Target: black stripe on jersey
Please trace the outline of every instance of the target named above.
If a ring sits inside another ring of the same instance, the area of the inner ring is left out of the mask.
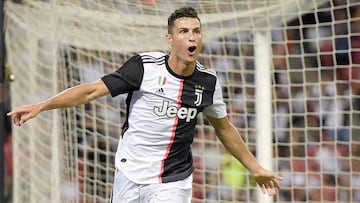
[[[168,182],[184,179],[190,175],[194,169],[191,147],[193,140],[195,131],[195,127],[197,123],[197,116],[188,122],[184,119],[179,119],[176,128],[174,140],[167,158],[164,162],[164,171],[162,175],[162,182]],[[191,76],[184,79],[181,97],[181,107],[197,108],[197,114],[203,111],[204,107],[208,106],[212,104],[216,85],[216,77],[213,71],[206,69],[202,66],[197,66],[194,72]],[[198,100],[194,90],[200,88],[202,91],[202,103],[197,106],[194,102]]]
[[[182,101],[183,105],[186,105],[192,107],[196,107],[199,109],[198,110],[202,111],[204,107],[211,105],[213,102],[213,98],[215,90],[217,77],[214,71],[210,69],[208,69],[201,65],[201,66],[197,65],[191,77],[185,79],[184,84],[182,97]],[[195,105],[195,101],[197,100],[197,96],[195,93],[196,88],[197,89],[202,90],[202,100],[201,104],[199,104]]]

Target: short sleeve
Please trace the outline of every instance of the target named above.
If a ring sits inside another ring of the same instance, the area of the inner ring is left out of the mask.
[[[227,116],[226,104],[225,103],[223,99],[222,93],[222,89],[219,81],[217,78],[216,82],[215,91],[213,97],[213,103],[209,106],[205,107],[203,113],[207,116],[213,117],[216,118],[222,118],[226,116]]]
[[[134,91],[139,89],[142,82],[144,71],[143,64],[140,55],[137,55],[132,57],[122,66],[114,72],[106,75],[101,78],[104,82],[105,84],[108,88],[112,96],[114,97],[120,94],[127,93]]]

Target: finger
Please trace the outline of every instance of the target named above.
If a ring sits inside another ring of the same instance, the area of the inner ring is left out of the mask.
[[[272,196],[276,195],[276,189],[274,185],[272,183],[271,185],[271,189],[270,187],[269,195]]]
[[[20,119],[19,115],[16,114],[12,116],[13,121],[16,126],[19,126]]]
[[[26,114],[22,114],[21,118],[20,119],[20,125],[24,124],[26,121],[33,117],[30,113]]]
[[[7,116],[13,116],[22,112],[20,108],[18,109],[16,109],[11,111],[7,113]]]
[[[271,182],[266,183],[264,184],[268,195],[272,194],[271,193],[272,187]]]
[[[273,180],[274,185],[278,190],[282,189],[280,187],[280,184],[278,180]]]
[[[8,112],[7,115],[8,116],[13,117],[13,120],[18,117],[18,116],[20,113],[16,111],[10,111],[12,112]]]
[[[264,191],[266,192],[262,192],[265,194],[271,196],[271,195],[272,191],[271,193],[271,188],[267,187],[269,186],[264,185]]]
[[[268,195],[271,196],[276,195],[276,186],[274,182],[270,180],[269,182],[265,183],[265,187]]]
[[[13,117],[13,121],[16,126],[20,126],[29,119],[29,115],[27,114],[19,113],[15,113],[11,116]]]
[[[260,185],[259,183],[259,187],[263,194],[267,194],[267,192],[266,188],[264,184],[262,184]]]
[[[279,181],[283,179],[282,178],[278,176],[274,176],[272,179],[272,182],[275,188],[276,187],[279,191],[280,189],[280,185]]]
[[[281,181],[283,178],[279,176],[275,175],[274,174],[273,179],[274,179],[278,181]]]

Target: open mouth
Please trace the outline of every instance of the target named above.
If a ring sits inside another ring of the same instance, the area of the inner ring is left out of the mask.
[[[188,51],[192,54],[195,52],[196,48],[196,46],[190,46],[188,49]]]

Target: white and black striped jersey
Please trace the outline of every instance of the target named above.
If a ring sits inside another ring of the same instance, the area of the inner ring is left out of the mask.
[[[191,150],[198,113],[202,112],[206,115],[217,118],[226,117],[226,107],[222,97],[221,86],[213,70],[207,69],[197,62],[196,67],[192,75],[185,77],[178,75],[171,70],[167,62],[169,55],[159,52],[146,52],[132,57],[121,67],[113,73],[105,75],[102,79],[114,97],[120,94],[129,93],[126,100],[127,106],[127,117],[123,127],[123,133],[116,152],[115,163],[116,168],[120,170],[132,181],[139,184],[170,182],[184,179],[190,175],[194,169]]]

